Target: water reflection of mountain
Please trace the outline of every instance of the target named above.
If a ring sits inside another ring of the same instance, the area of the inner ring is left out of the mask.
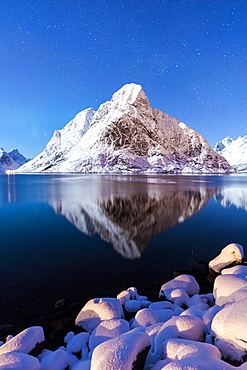
[[[228,187],[216,191],[218,192],[215,195],[215,200],[219,203],[224,207],[229,207],[233,205],[237,207],[237,208],[241,208],[247,211],[247,188],[233,187]]]
[[[147,245],[151,236],[163,232],[172,227],[184,221],[205,206],[209,200],[215,193],[215,189],[205,188],[200,188],[181,190],[170,188],[166,191],[155,190],[151,192],[146,188],[139,192],[129,188],[127,192],[122,189],[116,189],[112,194],[108,188],[107,195],[102,193],[102,188],[98,194],[92,187],[92,192],[87,192],[80,195],[78,191],[72,195],[67,191],[63,191],[64,188],[56,189],[56,196],[53,196],[50,203],[58,214],[62,214],[83,233],[90,235],[98,233],[103,240],[112,243],[113,247],[126,258],[139,258]]]

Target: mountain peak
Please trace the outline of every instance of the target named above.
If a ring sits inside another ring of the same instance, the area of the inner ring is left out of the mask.
[[[90,114],[82,114],[76,125],[72,121],[59,131],[59,135],[55,134],[42,153],[21,168],[18,172],[89,172],[104,173],[109,172],[120,173],[124,172],[191,173],[219,173],[232,172],[233,170],[226,160],[213,151],[207,142],[201,135],[178,120],[152,107],[141,85],[131,83],[123,86],[113,95],[111,100],[101,104],[96,112],[89,111]]]
[[[27,160],[22,154],[21,155],[17,149],[12,149],[10,152],[6,153],[2,147],[0,150],[0,173],[5,173],[7,169],[8,170],[15,170],[27,162]]]
[[[141,85],[133,83],[129,83],[131,84],[126,84],[116,92],[113,95],[111,101],[113,102],[117,100],[126,101],[127,101],[131,104],[132,104],[137,100],[139,95],[145,96],[147,100],[146,94],[145,94]]]
[[[222,141],[217,143],[215,147],[215,151],[226,159],[237,171],[246,172],[247,172],[247,135],[243,137],[239,136],[236,140],[234,140],[228,136],[228,137],[224,138]]]

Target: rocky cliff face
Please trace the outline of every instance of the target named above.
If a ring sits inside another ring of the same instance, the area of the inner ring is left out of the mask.
[[[2,149],[0,149],[0,173],[4,173],[8,170],[15,170],[28,161],[22,154],[21,155],[17,149],[15,149],[11,150],[10,152],[6,152]]]
[[[239,172],[247,172],[247,135],[243,137],[239,137],[235,140],[229,137],[224,138],[222,141],[217,143],[215,147],[215,151],[222,156],[227,159],[228,162]]]
[[[232,168],[226,160],[214,151],[200,134],[175,118],[171,117],[160,111],[151,107],[148,99],[140,85],[130,84],[124,86],[112,96],[111,100],[101,105],[96,112],[91,108],[83,111],[78,115],[61,130],[57,130],[43,152],[27,164],[21,167],[20,172],[94,172],[98,173],[111,172],[119,173],[125,172],[192,173],[220,173],[233,172]]]

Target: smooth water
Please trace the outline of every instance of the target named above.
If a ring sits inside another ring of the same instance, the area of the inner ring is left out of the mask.
[[[155,284],[161,283],[176,270],[197,267],[197,260],[208,261],[217,255],[223,247],[232,241],[247,246],[247,175],[211,176],[190,176],[168,175],[153,176],[129,175],[69,175],[0,175],[0,182],[0,293],[1,299],[0,324],[11,320],[24,312],[41,312],[52,309],[56,300],[63,298],[75,300],[85,297],[114,296],[123,289],[133,285],[140,289]]]

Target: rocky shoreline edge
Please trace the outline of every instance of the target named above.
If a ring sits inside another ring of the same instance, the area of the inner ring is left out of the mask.
[[[243,246],[233,243],[222,249],[222,253],[208,264],[201,261],[202,268],[188,271],[180,271],[161,285],[151,285],[139,291],[134,287],[126,288],[114,298],[93,298],[83,302],[69,302],[64,299],[57,301],[50,315],[43,317],[28,316],[23,325],[5,324],[0,325],[0,369],[24,369],[61,370],[65,369],[82,370],[136,370],[189,369],[224,369],[247,369],[246,354],[247,344],[247,267],[243,264],[244,258]]]

